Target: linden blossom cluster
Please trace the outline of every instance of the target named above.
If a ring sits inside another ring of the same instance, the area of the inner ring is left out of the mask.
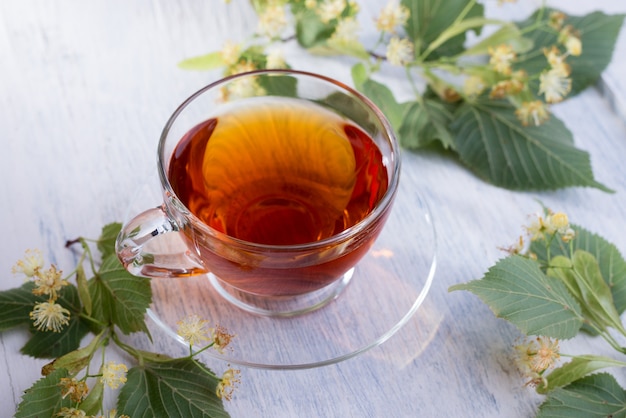
[[[142,318],[152,296],[149,282],[138,284],[141,280],[125,270],[113,252],[114,237],[118,235],[121,223],[104,226],[102,235],[96,244],[103,257],[101,268],[107,272],[96,271],[93,256],[86,239],[80,238],[67,244],[81,242],[85,251],[71,274],[65,278],[55,265],[45,268],[42,252],[38,250],[27,250],[23,258],[12,267],[13,274],[25,275],[30,281],[19,288],[0,292],[0,312],[14,312],[15,299],[26,310],[21,311],[25,317],[30,306],[35,306],[23,321],[12,318],[11,324],[32,322],[35,330],[33,339],[47,338],[46,333],[57,334],[62,351],[54,351],[54,359],[42,368],[43,378],[26,391],[22,403],[18,406],[17,417],[42,415],[66,418],[94,417],[106,418],[102,415],[91,415],[103,412],[104,387],[121,390],[117,406],[126,413],[147,412],[151,406],[136,400],[150,398],[149,404],[180,396],[180,402],[194,402],[193,397],[213,411],[224,409],[220,399],[231,400],[240,380],[240,371],[229,367],[220,377],[195,358],[210,347],[222,354],[234,337],[222,326],[209,327],[209,322],[196,315],[190,315],[178,322],[178,333],[189,345],[189,356],[175,358],[134,348],[120,339],[118,330],[125,334],[138,330],[148,333],[145,324],[129,330],[128,323],[104,316],[98,303],[106,304],[109,309],[117,311],[119,307],[113,304],[122,301],[127,308],[133,308],[127,298],[127,288],[146,294],[143,309],[137,308],[137,318]],[[201,384],[216,387],[213,393],[178,394],[174,389],[169,393],[150,394],[151,389],[137,383],[155,376],[172,384],[188,385]],[[113,344],[138,361],[138,365],[129,369],[125,364],[106,360],[106,355]],[[87,330],[76,331],[81,321],[93,326],[94,339],[83,347],[78,346]],[[96,275],[88,280],[82,265],[87,257]],[[90,372],[93,359],[100,350],[101,354],[97,373]],[[31,351],[27,354],[49,359],[51,352]],[[71,346],[66,341],[72,333],[82,333]],[[108,418],[118,417],[116,409],[106,413]],[[172,364],[183,370],[179,375],[172,371]],[[70,275],[76,275],[76,286],[68,281]],[[43,398],[47,398],[36,406],[31,401]],[[100,290],[96,287],[106,281],[106,287]],[[114,292],[116,296],[106,294],[104,289]],[[125,385],[132,378],[133,385]],[[149,377],[144,373],[150,368]],[[203,348],[194,351],[202,343]],[[127,414],[118,418],[128,418]]]
[[[540,125],[550,117],[546,105],[561,102],[571,90],[570,67],[565,61],[568,56],[580,56],[582,49],[580,35],[569,25],[564,26],[565,14],[555,11],[550,14],[549,26],[558,33],[558,42],[566,50],[562,53],[557,45],[543,50],[550,67],[539,75],[539,95],[545,96],[545,101],[535,100],[529,88],[529,76],[524,70],[512,71],[512,65],[518,56],[512,45],[504,43],[496,47],[488,47],[489,61],[487,68],[466,68],[463,87],[459,87],[449,84],[439,90],[440,97],[448,101],[456,101],[462,96],[471,99],[478,97],[486,89],[490,89],[489,97],[493,99],[509,98],[516,107],[516,115],[523,125]],[[393,66],[408,67],[415,63],[415,46],[409,38],[401,36],[398,29],[407,23],[411,13],[408,8],[392,0],[381,10],[374,23],[380,37],[373,49],[386,44],[384,57],[372,52],[366,52],[358,38],[359,24],[355,17],[360,9],[355,1],[337,0],[304,0],[304,7],[314,12],[324,24],[335,22],[334,29],[327,42],[329,48],[339,52],[363,56],[370,55],[378,59],[383,59]],[[220,52],[226,75],[236,74],[261,68],[273,69],[288,68],[283,53],[279,48],[270,49],[264,59],[254,59],[248,50],[244,52],[242,44],[227,42]],[[264,6],[259,6],[259,19],[256,35],[277,42],[290,24],[286,7],[290,2],[283,0],[268,0]],[[230,92],[225,91],[223,96],[250,96],[261,88],[253,82],[246,85],[235,85]],[[495,71],[496,78],[490,73],[485,77],[485,71]]]
[[[64,326],[68,324],[70,312],[62,306],[56,302],[58,298],[58,293],[62,287],[66,286],[70,283],[62,276],[62,271],[58,271],[55,265],[51,265],[48,269],[44,270],[44,260],[41,251],[32,249],[26,251],[24,258],[18,261],[12,269],[13,274],[22,273],[28,278],[33,280],[35,285],[33,290],[33,294],[38,296],[45,295],[49,297],[48,301],[37,303],[30,315],[36,329],[40,331],[49,331],[60,332]]]
[[[229,345],[234,335],[228,333],[226,329],[219,325],[214,328],[208,328],[209,322],[194,314],[190,314],[176,324],[178,325],[177,333],[183,340],[189,344],[190,355],[193,356],[209,348],[213,348],[220,353],[223,353],[225,348]],[[234,391],[240,382],[239,376],[240,371],[229,367],[223,374],[221,379],[216,388],[216,395],[220,398],[231,400]],[[193,346],[206,342],[210,342],[199,351],[193,352]]]
[[[539,75],[539,87],[538,94],[545,96],[545,103],[539,100],[533,100],[528,84],[528,76],[525,71],[521,70],[513,72],[511,67],[517,56],[511,45],[503,44],[496,47],[488,47],[490,57],[489,66],[504,78],[491,86],[490,98],[499,99],[510,97],[517,106],[516,114],[524,126],[532,124],[538,126],[547,120],[549,116],[546,104],[560,103],[571,90],[570,67],[565,61],[568,56],[580,56],[582,52],[582,43],[579,34],[569,25],[563,26],[565,15],[561,12],[551,12],[549,26],[559,33],[558,38],[559,43],[566,49],[563,53],[556,44],[549,48],[544,48],[543,52],[550,67]],[[486,83],[480,75],[475,75],[467,78],[464,87],[465,95],[477,97],[486,87]]]

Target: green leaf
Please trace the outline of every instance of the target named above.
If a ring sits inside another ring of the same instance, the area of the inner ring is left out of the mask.
[[[230,416],[223,408],[223,404],[216,394],[216,388],[219,380],[212,372],[199,362],[189,359],[178,359],[167,362],[160,362],[156,363],[146,362],[141,366],[131,368],[127,375],[127,381],[120,391],[117,408],[119,413],[134,417],[145,416],[166,416],[172,418],[180,417],[187,418],[206,417],[217,418]]]
[[[467,11],[466,8],[470,2],[466,0],[402,0],[401,4],[408,8],[410,12],[410,16],[405,26],[406,33],[414,42],[417,56],[421,55],[445,30],[451,30],[452,23],[463,24],[455,21],[461,14],[466,12],[464,19],[483,18],[484,8],[481,4],[475,3]],[[463,32],[449,39],[429,53],[427,60],[433,60],[445,56],[452,56],[463,52],[465,48],[464,43],[467,35]],[[475,28],[476,33],[480,33],[480,28]]]
[[[96,350],[100,345],[101,338],[103,334],[101,333],[94,337],[88,345],[82,348],[70,352],[54,360],[51,365],[55,369],[66,369],[70,375],[76,375],[81,370],[88,366]]]
[[[68,376],[67,370],[61,369],[53,372],[36,382],[28,389],[24,393],[22,400],[18,406],[15,418],[28,418],[51,417],[63,407],[71,407],[71,401],[69,397],[63,399],[61,395],[61,391],[58,385],[61,378]]]
[[[89,291],[88,283],[84,269],[82,264],[77,266],[76,271],[76,280],[78,292],[81,301],[84,307],[85,313],[90,316],[92,312],[92,304],[91,297]]]
[[[116,253],[116,241],[117,237],[121,230],[123,224],[115,222],[105,225],[102,229],[101,234],[97,241],[97,247],[101,254],[102,259],[104,259],[111,255]]]
[[[62,288],[57,299],[57,303],[70,311],[69,323],[60,332],[46,331],[35,331],[27,343],[22,347],[21,353],[38,358],[49,358],[60,357],[77,349],[80,345],[81,340],[89,331],[89,327],[81,320],[80,316],[81,308],[77,290],[75,286],[70,285]]]
[[[576,250],[571,260],[561,255],[553,258],[547,271],[547,275],[559,278],[571,289],[575,289],[573,293],[579,300],[584,314],[601,329],[612,327],[626,334],[618,313],[614,305],[611,291],[601,274],[597,260],[592,254],[582,250]]]
[[[194,70],[201,71],[210,70],[214,69],[219,68],[225,65],[220,51],[218,51],[207,54],[186,59],[182,61],[178,64],[179,68],[187,70]]]
[[[547,377],[548,382],[547,386],[542,384],[536,388],[537,392],[544,394],[549,392],[557,388],[568,385],[600,369],[611,367],[624,367],[624,363],[608,357],[592,355],[575,356],[570,362],[569,362],[552,371]]]
[[[364,81],[361,85],[360,91],[371,100],[382,112],[387,118],[396,132],[398,131],[402,122],[402,118],[405,110],[405,105],[398,103],[390,89],[384,85],[370,78]]]
[[[465,50],[462,54],[463,56],[480,55],[484,55],[488,54],[489,48],[504,44],[510,45],[516,53],[520,54],[529,51],[533,46],[533,42],[531,39],[524,37],[522,33],[516,25],[512,23],[503,24],[500,28],[489,36],[483,39]]]
[[[619,417],[624,418],[626,407],[626,394],[614,377],[606,373],[600,373],[579,380],[563,388],[556,389],[549,394],[547,399],[539,408],[537,418],[554,418],[558,417],[579,418],[596,418]]]
[[[351,75],[353,84],[358,91],[362,91],[362,87],[364,83],[368,80],[369,76],[369,72],[368,71],[363,63],[356,63],[351,69]]]
[[[102,409],[103,400],[104,396],[104,384],[101,379],[97,379],[96,383],[91,387],[87,396],[80,404],[80,409],[84,411],[88,415],[97,416],[98,412]]]
[[[597,260],[600,267],[601,274],[611,290],[615,306],[619,313],[626,311],[626,262],[616,246],[597,234],[593,233],[582,227],[571,223],[570,226],[575,232],[575,239],[571,241],[573,251],[579,250],[584,250],[594,255]],[[536,255],[539,262],[543,265],[548,265],[546,246],[546,242],[542,240],[532,241],[529,251]],[[569,256],[569,244],[565,244],[560,240],[556,239],[551,241],[550,246],[550,254],[553,256],[560,255]]]
[[[152,298],[150,283],[148,278],[134,276],[127,271],[120,262],[115,254],[104,259],[97,275],[91,279],[89,285],[91,298],[93,303],[93,317],[104,323],[115,323],[123,333],[128,334],[133,332],[142,331],[149,334],[145,321],[145,313],[151,302]]]
[[[296,36],[299,44],[305,48],[311,48],[317,45],[322,44],[331,36],[335,29],[335,25],[330,23],[323,23],[315,11],[306,9],[307,10],[297,16],[296,27]]]
[[[259,84],[267,93],[268,95],[286,97],[297,97],[297,80],[295,77],[278,74],[273,75],[263,75],[258,78]]]
[[[496,316],[507,320],[514,324],[526,335],[539,335],[561,339],[566,339],[574,337],[582,325],[581,309],[562,283],[556,279],[546,276],[539,268],[535,261],[519,256],[511,256],[497,262],[486,274],[482,279],[452,286],[450,290],[467,290],[478,296],[483,302],[489,306]]]
[[[479,100],[473,103],[467,102],[461,105],[450,128],[454,136],[455,147],[462,161],[482,178],[498,186],[514,190],[545,190],[576,186],[584,186],[595,187],[604,191],[611,190],[594,180],[588,153],[574,147],[571,133],[562,122],[553,116],[541,126],[522,126],[514,114],[514,107],[506,101],[493,101]]]
[[[420,102],[412,102],[409,104],[404,103],[404,113],[402,117],[402,123],[398,131],[399,140],[402,146],[409,149],[416,149],[430,144],[435,141],[439,141],[446,149],[454,149],[454,141],[451,133],[448,128],[453,118],[455,104],[445,102],[435,94],[427,91]]]
[[[35,286],[33,281],[25,282],[21,287],[0,292],[0,332],[17,326],[26,324],[30,325],[32,322],[29,315],[36,303],[46,300],[41,296],[35,296],[32,292]]]
[[[615,44],[624,19],[624,15],[607,15],[601,12],[594,12],[583,16],[570,16],[565,20],[564,25],[571,25],[580,33],[583,48],[582,53],[579,57],[569,56],[566,62],[571,66],[572,90],[571,95],[577,94],[595,83],[611,60]],[[541,28],[531,30],[524,35],[534,42],[533,52],[520,56],[515,68],[525,70],[530,74],[537,74],[549,67],[542,50],[557,44],[557,32],[545,30],[545,24]],[[519,23],[519,27],[523,30],[530,28],[536,23],[539,11],[526,20]],[[547,20],[552,9],[548,9],[543,12],[543,20]],[[536,82],[530,87],[537,92],[538,85]]]
[[[360,126],[371,135],[376,135],[380,129],[380,125],[377,120],[373,111],[353,95],[341,92],[335,92],[316,102],[322,106],[330,108],[334,112],[346,118],[354,121],[358,121]]]

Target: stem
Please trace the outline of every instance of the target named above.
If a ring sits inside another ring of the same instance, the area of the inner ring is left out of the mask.
[[[118,347],[135,358],[136,358],[140,366],[143,366],[144,358],[140,351],[129,345],[120,340],[117,334],[112,331],[111,334],[112,339]]]
[[[82,312],[79,314],[80,318],[84,319],[96,325],[106,328],[109,324],[101,322],[94,318]]]
[[[215,342],[211,342],[211,343],[199,350],[194,353],[192,351],[190,345],[190,357],[196,356],[197,355],[201,353],[214,346],[215,344]]]
[[[455,26],[465,18],[471,9],[476,4],[476,0],[473,0],[469,2],[457,17],[451,26]]]

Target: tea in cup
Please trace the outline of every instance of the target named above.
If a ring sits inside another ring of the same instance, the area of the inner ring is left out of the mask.
[[[170,278],[206,274],[217,291],[234,304],[248,311],[265,315],[284,316],[300,314],[319,308],[337,296],[350,280],[355,265],[367,252],[382,229],[391,208],[398,185],[400,171],[399,146],[386,118],[367,98],[337,81],[315,74],[291,70],[262,70],[227,77],[204,88],[185,101],[167,122],[158,146],[158,168],[164,204],[137,215],[124,226],[117,242],[117,253],[126,268],[135,275]],[[166,244],[164,249],[154,250],[157,239]]]

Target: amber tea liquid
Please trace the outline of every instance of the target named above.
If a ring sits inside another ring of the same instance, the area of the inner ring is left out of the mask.
[[[260,244],[273,245],[305,244],[331,237],[356,224],[372,211],[388,188],[388,174],[378,147],[364,131],[349,121],[319,106],[302,100],[264,97],[246,100],[244,105],[199,124],[185,135],[175,149],[170,161],[168,176],[173,189],[182,202],[207,225],[237,239]],[[240,273],[233,270],[258,270],[241,286],[254,293],[276,294],[278,288],[285,294],[299,294],[322,286],[342,269],[342,260],[350,264],[352,258],[363,254],[352,254],[318,266],[308,267],[297,282],[280,279],[281,272],[252,267],[246,263],[236,266],[218,258],[208,267],[219,277],[230,282],[240,280]],[[210,257],[209,251],[199,247],[203,257]]]

